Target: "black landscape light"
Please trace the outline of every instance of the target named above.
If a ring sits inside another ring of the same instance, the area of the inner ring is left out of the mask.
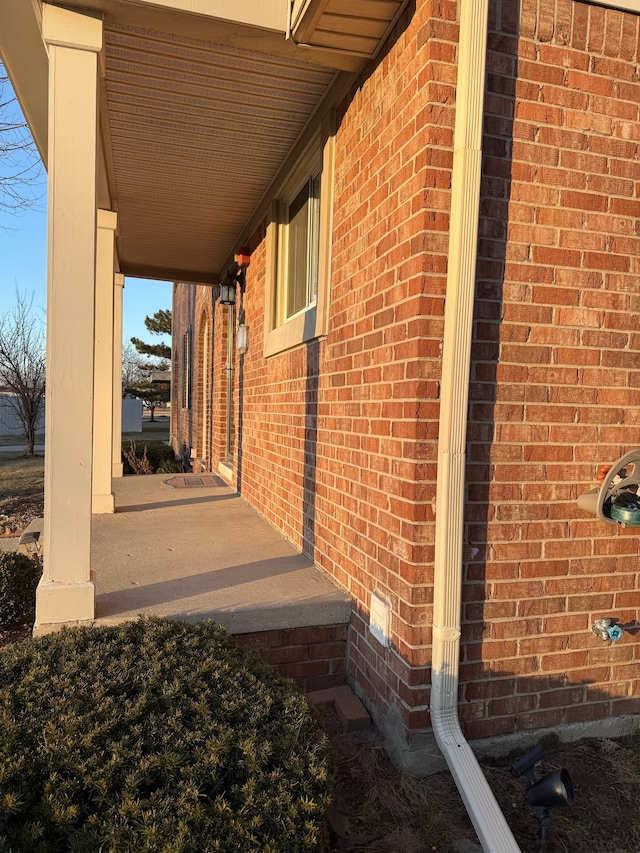
[[[517,777],[523,776],[526,780],[527,784],[525,795],[526,802],[533,807],[538,821],[538,835],[536,853],[546,853],[552,819],[550,809],[554,807],[570,805],[574,798],[573,784],[569,772],[565,769],[556,770],[537,779],[534,766],[543,759],[544,753],[542,746],[538,745],[514,762],[511,769],[513,775]]]

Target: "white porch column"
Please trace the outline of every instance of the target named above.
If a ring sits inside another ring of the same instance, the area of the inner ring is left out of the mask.
[[[90,575],[92,465],[94,306],[96,219],[97,79],[97,55],[102,46],[102,22],[96,18],[43,4],[43,37],[49,52],[49,114],[47,352],[44,569],[36,598],[36,633],[44,633],[60,623],[90,620],[94,617],[94,588]]]
[[[122,443],[122,339],[124,275],[116,273],[114,277],[114,313],[113,336],[113,418],[112,441],[112,477],[123,477],[122,455],[121,451]]]
[[[113,412],[114,328],[114,285],[115,233],[117,225],[117,215],[114,211],[97,210],[95,303],[94,395],[92,513],[114,513],[115,503],[111,485]]]

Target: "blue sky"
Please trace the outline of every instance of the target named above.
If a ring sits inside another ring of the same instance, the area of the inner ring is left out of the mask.
[[[0,212],[0,314],[10,309],[15,303],[16,288],[30,298],[33,293],[33,307],[46,309],[47,219],[43,203],[40,208],[18,213]],[[127,344],[132,336],[154,343],[160,342],[162,338],[150,334],[144,325],[144,318],[160,309],[171,309],[171,283],[125,278],[123,313],[123,341]]]
[[[9,212],[0,209],[0,314],[10,310],[15,304],[16,288],[29,299],[33,296],[33,309],[46,308],[47,230],[46,197],[43,197],[37,206],[27,211]],[[132,278],[125,278],[123,313],[123,341],[126,345],[133,336],[152,343],[158,343],[165,338],[148,333],[144,323],[145,316],[150,316],[158,310],[171,308],[171,284],[166,282],[154,282]],[[19,108],[14,103],[11,113],[11,118],[21,119]],[[42,191],[46,192],[46,176],[42,177]],[[5,89],[3,100],[11,93]]]

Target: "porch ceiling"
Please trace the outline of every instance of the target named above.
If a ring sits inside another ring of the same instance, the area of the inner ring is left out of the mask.
[[[105,26],[105,62],[103,127],[110,192],[118,212],[118,253],[121,271],[126,274],[201,282],[214,281],[268,187],[336,76],[332,69],[205,40],[106,21]]]
[[[357,72],[377,53],[408,0],[201,0],[47,0],[51,4],[103,19],[104,49],[100,56],[100,147],[97,205],[118,211],[117,249],[121,273],[135,276],[215,284],[272,183],[338,74]],[[44,0],[0,0],[0,53],[45,164],[48,156],[48,55],[41,35]]]

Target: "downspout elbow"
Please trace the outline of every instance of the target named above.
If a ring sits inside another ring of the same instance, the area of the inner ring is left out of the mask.
[[[474,754],[461,731],[456,709],[451,707],[438,710],[431,709],[431,722],[435,738],[446,760],[453,778],[457,786],[485,853],[521,853],[502,812],[499,807]]]

